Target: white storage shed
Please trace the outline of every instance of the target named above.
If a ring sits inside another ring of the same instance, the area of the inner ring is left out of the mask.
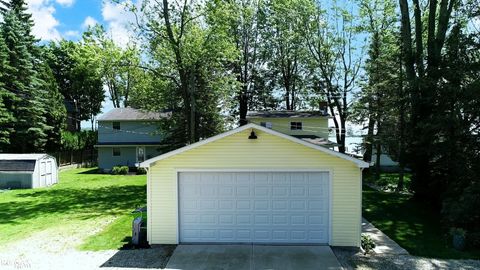
[[[14,189],[23,188],[36,188],[49,186],[58,183],[58,166],[55,158],[46,154],[0,154],[0,189],[6,189],[10,188]]]

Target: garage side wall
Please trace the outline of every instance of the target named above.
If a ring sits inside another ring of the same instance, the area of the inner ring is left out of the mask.
[[[258,140],[248,140],[250,130],[246,130],[198,147],[152,164],[148,176],[148,239],[151,244],[177,244],[178,222],[177,171],[184,169],[277,169],[285,170],[292,169],[321,169],[330,170],[332,174],[331,237],[331,246],[360,246],[361,214],[361,188],[360,169],[353,163],[273,135],[256,130]]]

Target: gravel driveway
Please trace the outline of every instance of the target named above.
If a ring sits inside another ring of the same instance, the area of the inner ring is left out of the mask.
[[[339,261],[345,269],[383,269],[387,270],[406,269],[423,269],[427,270],[434,269],[465,269],[467,270],[480,269],[480,260],[452,260],[434,259],[418,257],[410,255],[373,255],[365,256],[361,253],[355,250],[347,248],[332,248]]]
[[[155,246],[150,249],[93,251],[79,251],[75,248],[82,242],[84,238],[97,232],[92,228],[102,228],[112,220],[100,220],[90,221],[88,220],[80,223],[76,222],[72,225],[67,222],[63,223],[63,226],[57,226],[37,233],[25,239],[10,244],[5,246],[0,246],[0,269],[30,269],[41,270],[64,269],[84,270],[99,269],[119,269],[124,270],[133,269],[137,270],[141,269],[164,268],[170,256],[175,248],[175,246]]]

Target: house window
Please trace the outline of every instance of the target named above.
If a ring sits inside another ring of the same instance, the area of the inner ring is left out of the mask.
[[[302,122],[291,122],[291,130],[302,130]]]
[[[260,125],[267,128],[272,129],[272,123],[270,122],[261,122]]]
[[[112,126],[113,124],[113,129],[116,130],[120,130],[120,122],[113,122]]]
[[[120,148],[116,147],[112,148],[112,155],[115,156],[121,156],[121,152]]]

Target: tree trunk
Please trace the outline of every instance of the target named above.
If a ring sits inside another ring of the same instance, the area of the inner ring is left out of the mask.
[[[248,99],[247,86],[245,85],[243,86],[242,87],[242,91],[239,96],[239,118],[240,116],[239,122],[240,126],[242,126],[248,123],[247,119],[246,119],[248,111]]]
[[[375,179],[378,180],[380,179],[381,173],[381,159],[382,151],[381,142],[378,138],[376,141],[376,153],[375,170]],[[378,132],[377,135],[378,137]]]
[[[196,83],[195,76],[194,74],[190,74],[190,78],[191,80],[189,85],[190,103],[190,143],[193,143],[197,141],[196,134],[196,113],[195,104],[196,106],[195,91]]]
[[[375,124],[375,120],[374,120],[372,115],[371,114],[369,118],[368,129],[366,139],[364,143],[365,151],[363,156],[363,160],[366,162],[370,163],[372,159],[373,141],[374,130]]]
[[[405,160],[405,119],[405,109],[406,111],[404,92],[404,79],[403,68],[400,60],[400,74],[398,92],[399,101],[400,105],[399,110],[399,121],[398,125],[399,129],[399,140],[398,159],[399,167],[400,167],[398,183],[397,182],[396,192],[401,192],[404,188],[404,182]]]

